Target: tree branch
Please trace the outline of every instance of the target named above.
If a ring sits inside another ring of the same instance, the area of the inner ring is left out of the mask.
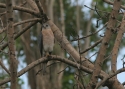
[[[105,78],[100,82],[98,83],[95,89],[97,89],[102,85],[108,80],[113,77],[122,72],[125,72],[125,68],[122,68],[118,70],[113,73],[109,74],[109,76]]]
[[[114,4],[114,2],[107,0],[102,0],[105,2],[112,5]],[[125,10],[125,6],[121,5],[121,8]]]
[[[93,48],[98,45],[98,44],[102,42],[102,39],[101,39],[96,42],[95,43],[95,44],[89,47],[82,52],[79,53],[82,54]]]
[[[34,11],[39,12],[39,8],[38,10],[37,6],[33,0],[26,0],[26,1]]]
[[[60,56],[54,55],[52,55],[48,57],[44,57],[37,60],[28,65],[26,66],[28,67],[26,67],[20,71],[18,72],[17,77],[20,77],[22,75],[36,66],[44,62],[49,61],[55,60],[60,61],[69,65],[73,67],[77,68],[77,66],[80,66],[79,68],[81,68],[79,69],[88,73],[92,73],[92,70],[83,66],[81,66],[79,65],[81,64],[78,64],[72,61],[67,59]],[[1,81],[0,82],[0,86],[8,82],[10,82],[10,78],[6,78],[8,79],[5,79]],[[100,78],[104,76],[102,75],[100,75]],[[30,60],[29,58],[28,60]]]
[[[18,22],[13,25],[14,27],[22,24],[29,23],[27,22],[39,21],[42,19],[38,18],[32,18],[34,19],[30,19]],[[4,29],[0,30],[0,34],[6,31],[7,28],[5,27]]]
[[[8,44],[9,52],[10,66],[10,72],[11,76],[10,74],[11,82],[11,87],[9,88],[13,89],[16,89],[17,87],[17,76],[16,78],[17,74],[17,62],[15,52],[15,48],[14,37],[14,33],[13,18],[13,6],[12,8],[13,4],[12,6],[12,0],[6,0],[6,4],[7,18],[7,22],[8,22],[7,26],[7,30]]]
[[[118,31],[118,34],[115,41],[112,53],[111,67],[113,73],[116,72],[117,68],[117,57],[120,45],[123,35],[125,31],[125,12],[120,26],[120,27]],[[117,79],[117,76],[113,77],[116,79]]]
[[[23,7],[17,6],[13,6],[13,10],[16,10],[28,13],[33,15],[39,17],[38,13],[36,11]],[[6,8],[6,5],[2,3],[0,3],[0,8]]]
[[[10,71],[5,67],[1,60],[0,59],[0,64],[3,69],[10,75]]]
[[[43,14],[43,10],[41,4],[39,0],[35,0],[37,6],[41,14]]]
[[[22,29],[22,31],[21,31],[13,37],[15,38],[13,39],[16,39],[25,32],[39,21],[35,21],[33,22],[27,26]],[[6,43],[2,45],[0,49],[1,50],[5,49],[8,45],[8,43]],[[0,52],[1,52],[1,51],[0,50]]]
[[[107,25],[107,23],[105,23],[103,27],[97,31],[93,32],[90,34],[82,37],[78,39],[79,38],[76,38],[70,41],[75,41],[79,40],[84,39],[93,35],[104,29]]]
[[[102,65],[105,58],[104,59],[106,51],[106,50],[108,46],[109,42],[114,30],[112,29],[114,28],[116,23],[116,19],[118,15],[121,4],[121,0],[115,0],[113,7],[113,9],[109,18],[108,24],[107,25],[107,29],[105,33],[105,35],[102,41],[102,43],[100,47],[99,52],[97,56],[95,64],[93,73],[91,79],[91,80],[89,84],[86,88],[88,89],[92,89],[95,88],[98,81],[98,75],[100,74]]]

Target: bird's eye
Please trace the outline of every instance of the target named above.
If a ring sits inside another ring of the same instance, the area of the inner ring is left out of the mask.
[[[48,25],[45,26],[48,27]]]

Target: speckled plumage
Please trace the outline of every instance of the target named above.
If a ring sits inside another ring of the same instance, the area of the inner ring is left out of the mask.
[[[50,55],[53,50],[54,44],[54,36],[52,31],[50,27],[47,23],[44,23],[42,27],[42,29],[40,35],[40,42],[39,43],[41,56],[44,56],[42,55],[46,56]],[[46,65],[45,67],[45,64],[47,63],[44,63],[43,66],[43,72],[45,72]]]
[[[52,31],[50,27],[47,27],[42,29],[43,43],[43,51],[46,53],[44,54],[49,53],[53,51],[54,41],[54,36]]]
[[[41,34],[40,39],[41,37],[40,42],[40,49],[41,55],[42,57],[44,53],[44,55],[50,54],[53,50],[54,42],[54,36],[52,31],[50,27],[46,22],[45,25],[44,23],[41,31]]]

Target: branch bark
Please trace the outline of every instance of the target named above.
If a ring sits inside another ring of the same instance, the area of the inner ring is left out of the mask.
[[[36,11],[23,7],[17,6],[13,6],[13,10],[16,10],[28,13],[33,15],[39,17],[38,13]],[[6,5],[2,3],[0,3],[0,8],[6,8]]]
[[[39,12],[39,8],[38,10],[37,6],[33,0],[26,0],[26,1],[30,6],[33,10]]]
[[[114,4],[114,2],[107,0],[102,0],[105,2],[112,5]],[[121,8],[125,10],[125,6],[121,5]]]
[[[118,31],[118,34],[115,41],[112,53],[111,67],[113,73],[116,72],[117,68],[117,57],[120,45],[123,35],[125,31],[125,12],[120,26],[120,27]],[[117,76],[113,77],[113,78],[117,79]]]
[[[97,88],[104,84],[107,80],[115,76],[120,73],[125,71],[125,68],[122,68],[118,70],[113,73],[109,74],[109,76],[104,79],[100,82],[98,83],[95,89],[99,89]],[[120,87],[120,88],[118,87],[120,86],[114,88],[117,89],[124,89]]]
[[[105,33],[105,35],[102,41],[102,43],[100,47],[99,52],[97,56],[95,64],[93,73],[91,79],[91,80],[88,86],[87,85],[87,89],[91,89],[95,88],[98,80],[98,75],[99,75],[101,71],[101,67],[105,58],[106,49],[108,48],[109,42],[114,30],[113,28],[115,27],[116,21],[118,19],[116,19],[118,15],[121,4],[121,0],[115,0],[113,7],[113,9],[109,18],[109,21],[107,25],[107,29]]]
[[[29,23],[27,22],[39,21],[42,19],[38,18],[33,18],[35,19],[30,19],[21,21],[13,24],[14,27],[22,24]],[[4,29],[0,30],[0,34],[6,31],[7,28],[5,27]]]
[[[20,71],[18,72],[17,77],[19,77],[31,69],[44,62],[48,61],[57,60],[67,64],[76,68],[78,68],[76,67],[80,65],[72,61],[62,57],[55,55],[53,55],[47,58],[48,57],[45,57],[41,58],[33,62],[28,65],[26,66],[28,67],[26,67]],[[92,73],[92,70],[83,66],[80,66],[80,70],[82,70],[88,73]],[[6,78],[8,79],[5,79],[1,81],[0,82],[0,86],[8,82],[10,82],[10,78]],[[103,75],[100,75],[101,78]],[[26,59],[29,60],[31,59]]]
[[[63,35],[57,26],[50,20],[48,22],[53,32],[56,39],[59,43],[61,47],[69,53],[71,57],[75,59],[75,60],[79,62],[80,61],[80,57],[79,54],[72,46],[66,38],[64,35],[63,37]],[[83,66],[84,66],[93,70],[93,66],[94,68],[93,64],[84,58],[82,57],[83,64],[82,62]],[[108,76],[105,72],[101,71],[101,74],[104,76],[101,78]]]
[[[11,76],[10,74],[11,80],[11,89],[16,89],[17,87],[17,76],[16,78],[17,74],[17,62],[15,52],[14,36],[14,32],[13,19],[13,13],[12,0],[6,0],[6,4],[7,18],[7,23],[8,21],[7,25],[8,23],[7,28],[8,43],[9,51],[10,65],[10,70]]]

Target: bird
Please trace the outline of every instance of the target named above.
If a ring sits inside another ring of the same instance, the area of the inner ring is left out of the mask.
[[[39,46],[41,57],[46,57],[52,54],[53,49],[54,45],[54,35],[51,29],[51,28],[47,22],[45,23],[43,23],[42,26],[39,38]],[[43,76],[46,72],[46,70],[47,62],[46,62],[42,64],[42,70]]]

